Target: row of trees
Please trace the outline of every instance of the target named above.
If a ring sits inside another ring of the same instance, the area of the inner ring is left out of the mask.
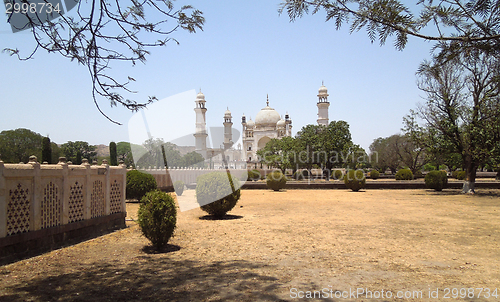
[[[388,168],[394,174],[400,168],[409,168],[415,176],[420,171],[425,163],[427,163],[424,150],[421,146],[413,141],[409,135],[396,134],[385,138],[380,137],[374,140],[370,147],[370,155],[375,158],[372,162],[372,167],[380,171],[386,171]]]
[[[164,142],[163,139],[156,138],[150,138],[141,145],[133,144],[129,144],[130,152],[137,159],[135,163],[140,167],[164,167],[166,164],[169,167],[198,167],[202,168],[205,167],[204,159],[200,154],[193,151],[182,155],[177,146],[170,142]]]
[[[344,121],[332,121],[328,126],[318,125],[306,125],[299,131],[295,137],[284,137],[280,139],[272,139],[267,143],[265,147],[257,152],[260,161],[272,167],[280,169],[283,173],[287,169],[291,169],[295,171],[298,169],[304,169],[321,168],[327,170],[338,167],[362,168],[371,166],[370,159],[363,148],[353,143],[350,132],[348,123]]]
[[[70,141],[60,145],[50,141],[50,139],[28,129],[19,128],[14,130],[5,130],[0,133],[0,159],[7,163],[24,163],[28,162],[31,155],[36,155],[39,161],[53,164],[58,162],[59,158],[63,156],[74,164],[81,164],[83,159],[88,159],[90,163],[104,159],[108,159],[110,165],[117,165],[121,161],[129,167],[135,167],[134,154],[138,159],[137,164],[141,167],[164,167],[163,161],[162,146],[165,153],[165,157],[170,167],[204,167],[204,160],[202,156],[194,151],[186,154],[182,155],[176,145],[169,142],[165,143],[162,139],[149,139],[141,145],[131,144],[127,142],[111,142],[109,146],[110,156],[105,158],[98,158],[95,146],[83,141]]]
[[[28,129],[19,128],[14,130],[5,130],[0,133],[0,159],[7,163],[24,163],[28,162],[31,155],[37,156],[38,160],[42,162],[53,163],[58,163],[59,157],[64,156],[69,161],[75,164],[81,164],[84,158],[92,162],[97,160],[96,146],[91,145],[87,142],[79,141],[74,142],[70,141],[60,145],[53,142],[47,137]]]
[[[478,167],[494,167],[498,169],[500,162],[500,58],[496,54],[472,49],[462,52],[442,52],[433,56],[432,60],[423,62],[417,72],[419,88],[425,92],[425,103],[418,105],[417,110],[412,110],[403,120],[403,134],[375,140],[370,147],[370,151],[375,151],[383,155],[378,164],[378,168],[389,168],[393,171],[400,166],[409,167],[414,173],[427,163],[431,162],[437,165],[444,164],[453,170],[458,169],[465,170],[467,176],[463,192],[473,191]]]
[[[327,15],[327,21],[332,20],[338,30],[344,24],[350,24],[350,31],[366,29],[371,42],[378,40],[383,45],[389,36],[395,35],[394,46],[400,50],[404,49],[410,36],[436,42],[433,48],[433,58],[422,63],[417,73],[419,79],[418,86],[426,93],[426,101],[404,118],[404,136],[410,139],[416,150],[422,150],[430,156],[461,167],[466,170],[466,180],[462,192],[473,192],[477,168],[482,165],[498,165],[500,149],[500,101],[499,97],[500,37],[500,1],[480,0],[458,1],[438,1],[426,0],[418,1],[411,9],[399,0],[383,1],[355,0],[351,1],[329,0],[287,0],[282,3],[280,11],[288,14],[292,21],[311,11],[315,13],[324,9]]]

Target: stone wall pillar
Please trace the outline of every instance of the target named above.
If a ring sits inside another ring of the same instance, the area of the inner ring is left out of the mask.
[[[44,195],[41,180],[40,165],[37,161],[36,156],[30,156],[29,164],[33,165],[34,172],[33,170],[32,189],[33,187],[31,203],[32,204],[30,216],[31,223],[30,224],[30,231],[41,230],[41,201]]]
[[[111,182],[110,167],[108,164],[107,160],[103,160],[102,165],[106,170],[105,171],[105,180],[104,187],[105,193],[105,215],[110,215],[110,207],[111,187]]]
[[[6,237],[7,235],[7,199],[6,184],[4,174],[4,162],[0,160],[0,238]]]

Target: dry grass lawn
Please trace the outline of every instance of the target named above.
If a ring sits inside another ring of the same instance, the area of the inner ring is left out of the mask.
[[[345,190],[291,190],[284,192],[261,190],[244,190],[238,204],[226,220],[212,220],[199,209],[179,213],[176,233],[169,246],[159,254],[152,251],[135,222],[130,221],[128,228],[98,238],[5,266],[0,267],[0,301],[297,301],[296,296],[324,290],[322,301],[432,301],[445,300],[446,288],[489,288],[492,294],[497,287],[499,298],[485,296],[486,291],[475,290],[473,301],[500,301],[500,191],[496,190],[479,190],[477,195],[461,195],[457,189],[438,193],[426,190],[372,190],[356,193]],[[334,293],[345,295],[362,288],[375,292],[413,294],[410,299],[371,299],[366,296],[335,298]],[[127,204],[128,218],[135,218],[138,204]],[[429,299],[429,291],[439,288],[438,299]]]

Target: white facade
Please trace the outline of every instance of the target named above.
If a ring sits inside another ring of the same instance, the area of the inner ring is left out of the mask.
[[[232,133],[232,115],[228,108],[224,114],[223,122],[224,128],[224,136],[223,149],[219,148],[207,148],[207,136],[205,114],[207,110],[205,106],[205,96],[200,91],[196,99],[196,116],[195,151],[199,153],[205,158],[212,168],[221,168],[226,165],[222,159],[223,152],[229,168],[246,168],[246,164],[249,163],[256,165],[258,161],[257,151],[263,148],[271,139],[292,136],[292,121],[288,113],[285,114],[285,119],[282,119],[280,114],[274,109],[269,106],[269,98],[267,97],[266,107],[262,108],[257,114],[254,121],[246,119],[245,115],[242,116],[242,147],[239,143],[237,149],[233,148]],[[329,106],[327,89],[323,84],[319,89],[317,97],[319,98],[317,105],[318,109],[317,124],[327,126],[329,122],[328,112]]]
[[[244,157],[247,162],[257,162],[257,151],[261,149],[273,138],[279,138],[292,135],[292,121],[289,117],[288,112],[285,116],[285,120],[283,120],[278,112],[269,106],[269,99],[267,99],[267,106],[260,110],[255,119],[255,122],[250,119],[246,122],[246,118],[243,114],[242,121],[243,130],[242,135]]]

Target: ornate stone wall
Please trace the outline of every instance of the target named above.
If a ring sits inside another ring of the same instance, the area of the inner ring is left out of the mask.
[[[0,160],[0,238],[61,226],[95,218],[125,212],[126,166],[115,167],[105,164],[98,166],[89,164],[85,162],[81,165],[69,165],[62,160],[57,165],[46,165],[37,163],[33,156],[28,164],[5,164]]]

